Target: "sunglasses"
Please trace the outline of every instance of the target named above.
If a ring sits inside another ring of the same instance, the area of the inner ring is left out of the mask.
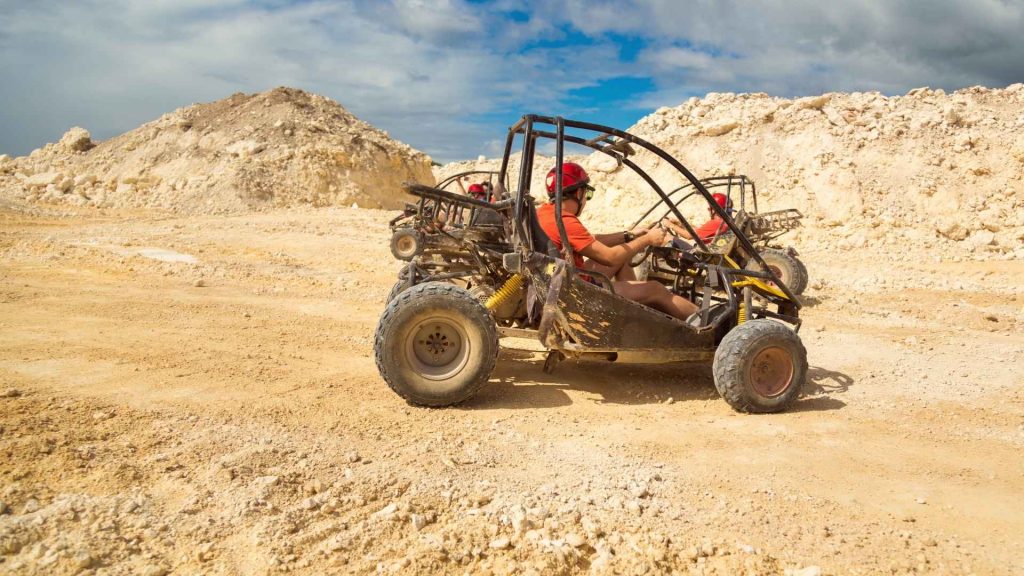
[[[589,200],[593,198],[594,193],[596,189],[588,184],[585,184],[582,189],[585,191],[586,195],[586,199]]]

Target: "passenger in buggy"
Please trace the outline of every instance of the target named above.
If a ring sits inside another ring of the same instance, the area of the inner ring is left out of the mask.
[[[660,246],[666,241],[666,232],[659,228],[639,228],[635,230],[592,235],[578,218],[596,189],[589,185],[589,177],[583,167],[575,163],[568,162],[561,165],[563,193],[562,204],[562,218],[569,242],[573,250],[576,269],[599,272],[611,279],[615,293],[680,319],[685,320],[699,309],[694,303],[670,291],[663,285],[654,281],[638,281],[629,263],[633,256],[650,246]],[[547,174],[546,185],[549,201],[536,210],[538,223],[555,246],[561,251],[562,244],[556,220],[555,201],[558,168],[554,167]]]
[[[694,230],[696,236],[704,242],[708,242],[727,230],[728,226],[722,218],[709,205],[708,210],[710,219],[702,225]],[[678,220],[673,218],[665,218],[660,223],[669,228],[678,237],[672,240],[673,247],[689,251],[693,246],[684,240],[693,240],[694,238]],[[719,193],[713,193],[711,198],[727,213],[732,211],[732,202],[726,195]]]

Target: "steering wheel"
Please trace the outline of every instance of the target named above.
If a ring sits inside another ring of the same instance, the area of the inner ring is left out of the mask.
[[[664,219],[658,221],[658,227],[674,238],[679,238],[679,233],[672,227],[665,224]]]
[[[630,267],[639,267],[650,255],[653,248],[652,246],[648,246],[633,256],[630,262]],[[674,238],[678,238],[678,234],[671,228],[667,226],[661,221],[659,220],[656,225],[660,229]]]

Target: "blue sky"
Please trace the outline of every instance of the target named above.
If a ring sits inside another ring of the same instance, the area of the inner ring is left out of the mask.
[[[1024,0],[765,1],[604,0],[526,1],[405,0],[332,2],[312,0],[0,0],[0,153],[20,155],[57,138],[72,124],[88,128],[98,140],[108,138],[181,106],[287,85],[330,96],[365,120],[441,161],[496,155],[506,127],[524,113],[558,114],[625,127],[660,106],[672,106],[708,92],[760,92],[789,97],[833,91],[867,91],[900,94],[920,85],[951,90],[970,85],[1001,87],[1024,80]]]

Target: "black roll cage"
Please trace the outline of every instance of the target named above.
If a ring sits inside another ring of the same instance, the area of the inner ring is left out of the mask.
[[[708,251],[708,247],[697,235],[694,229],[670,199],[669,195],[689,186],[703,197],[709,208],[723,220],[746,252],[750,254],[793,303],[799,308],[799,300],[771,269],[727,211],[716,203],[705,185],[677,160],[659,147],[639,137],[614,128],[592,123],[531,114],[525,115],[508,130],[498,181],[506,183],[512,149],[516,136],[523,135],[522,154],[518,188],[514,194],[513,240],[517,239],[533,251],[537,251],[528,232],[524,227],[524,210],[529,210],[525,202],[531,202],[530,185],[537,139],[555,139],[555,167],[563,164],[565,142],[577,144],[605,154],[615,159],[618,164],[628,166],[656,192],[661,199],[648,213],[663,202],[685,228],[702,251]],[[667,194],[649,174],[628,158],[635,153],[631,145],[636,145],[660,158],[681,174],[689,183]],[[556,190],[554,200],[557,227],[563,248],[565,264],[571,274],[576,274],[572,248],[569,242],[562,217],[563,182],[560,169],[556,174]],[[589,138],[566,133],[566,129],[590,132],[597,135]]]

